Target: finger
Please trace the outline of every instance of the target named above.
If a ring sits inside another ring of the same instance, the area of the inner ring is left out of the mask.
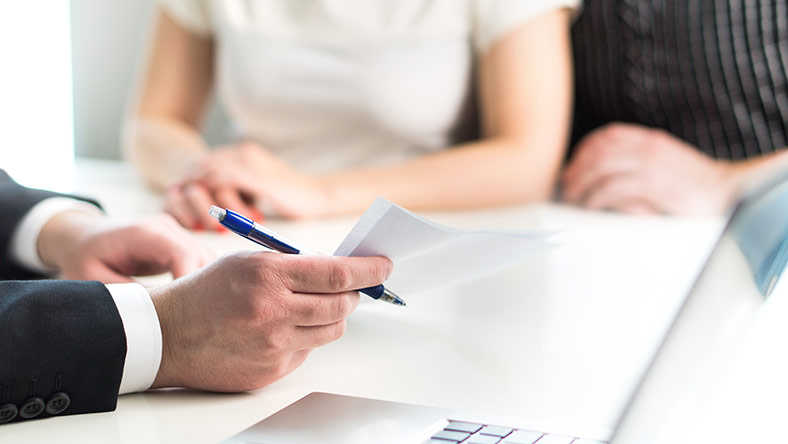
[[[210,174],[206,175],[200,179],[200,183],[214,190],[225,189],[231,189],[238,197],[237,199],[227,203],[244,211],[246,215],[258,221],[264,220],[264,214],[270,214],[260,208],[259,202],[266,202],[265,195],[265,188],[262,183],[254,174],[236,169],[231,176],[218,171],[214,174]]]
[[[242,214],[248,215],[248,217],[256,218],[258,211],[251,205],[244,201],[239,192],[232,188],[226,187],[221,187],[215,191],[215,197],[218,204],[219,205],[225,208],[231,209]]]
[[[83,265],[82,269],[76,270],[63,269],[63,274],[64,278],[74,280],[96,280],[106,284],[115,283],[127,283],[134,282],[132,278],[111,268],[102,262],[98,261],[94,261]]]
[[[562,193],[562,199],[571,203],[577,203],[576,195],[580,192],[577,185],[578,177],[593,169],[598,158],[602,157],[602,148],[607,145],[602,138],[596,137],[592,134],[583,139],[576,147],[574,154],[561,177]]]
[[[297,326],[316,326],[333,324],[344,319],[354,311],[358,304],[360,298],[358,292],[349,291],[336,294],[315,294],[295,293],[286,301],[288,321]]]
[[[609,151],[625,151],[632,147],[641,145],[645,136],[648,132],[647,127],[618,122],[614,122],[593,131],[583,138],[576,146],[570,163],[562,176],[562,182],[571,182],[576,181],[578,176],[592,167],[598,158],[602,157],[613,156]]]
[[[641,200],[635,200],[637,201],[624,202],[620,207],[619,205],[618,210],[626,213],[638,215],[655,215],[660,213],[656,207],[649,203]]]
[[[393,265],[389,259],[382,257],[345,257],[323,256],[279,255],[276,271],[280,277],[290,291],[308,293],[337,293],[379,285],[390,275]]]
[[[624,207],[629,203],[637,201],[646,201],[647,197],[644,192],[644,188],[641,181],[635,176],[631,175],[620,174],[605,178],[599,185],[592,190],[583,201],[583,206],[596,210],[619,210]]]
[[[188,208],[193,217],[201,228],[217,230],[220,225],[208,212],[209,209],[215,202],[208,189],[201,185],[196,183],[190,183],[185,185],[183,191]]]
[[[292,344],[296,350],[308,350],[326,345],[339,339],[344,333],[346,329],[346,321],[343,320],[327,325],[304,327],[298,327],[295,332]]]
[[[162,214],[155,217],[160,221],[155,225],[164,230],[167,237],[173,239],[178,239],[185,247],[188,251],[193,253],[197,258],[200,267],[204,266],[211,262],[219,256],[206,245],[200,242],[188,231],[182,228],[172,216],[168,214]]]
[[[641,169],[642,164],[637,153],[629,150],[625,151],[613,149],[604,152],[599,150],[597,157],[588,162],[585,170],[579,171],[570,179],[564,183],[563,198],[568,202],[577,204],[585,200],[587,195],[609,177],[616,175],[629,174],[634,174]]]
[[[588,168],[589,164],[593,163],[593,159],[598,157],[597,151],[601,150],[603,147],[612,145],[612,139],[608,136],[609,126],[607,126],[593,131],[581,139],[575,146],[572,157],[562,176],[562,181],[573,181],[578,174]]]
[[[199,268],[199,261],[197,256],[181,245],[172,243],[168,238],[159,236],[152,236],[148,238],[137,237],[132,239],[126,249],[127,253],[123,259],[114,265],[117,272],[132,276],[147,276],[170,272],[177,278]]]
[[[185,230],[176,224],[171,217],[159,216],[128,227],[118,233],[118,247],[124,246],[125,260],[119,262],[116,266],[117,270],[127,274],[142,276],[170,272],[177,278],[200,268],[203,264],[203,247]]]
[[[197,222],[186,205],[182,191],[180,187],[170,187],[165,194],[165,202],[164,209],[169,214],[182,226],[188,228],[194,228]]]

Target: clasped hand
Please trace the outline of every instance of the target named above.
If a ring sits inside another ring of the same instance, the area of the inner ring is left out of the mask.
[[[735,189],[730,162],[712,159],[685,142],[663,131],[632,124],[614,123],[594,131],[579,142],[574,155],[562,178],[562,196],[565,201],[593,209],[604,209],[636,213],[718,214],[726,208]]]
[[[165,210],[172,215],[186,228],[221,230],[221,226],[206,213],[211,204],[221,206],[261,219],[261,209],[270,215],[296,219],[316,216],[325,213],[329,191],[319,178],[300,173],[259,145],[249,142],[219,148],[203,154],[188,166],[183,174],[168,187],[165,194]]]

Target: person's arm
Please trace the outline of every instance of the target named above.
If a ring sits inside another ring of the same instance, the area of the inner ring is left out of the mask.
[[[199,129],[209,100],[213,82],[214,43],[211,37],[190,30],[175,21],[164,8],[157,11],[155,30],[147,62],[138,92],[125,125],[123,141],[125,157],[134,163],[148,183],[155,189],[166,191],[166,202],[190,202],[188,206],[167,206],[167,210],[185,227],[198,229],[211,227],[220,231],[220,227],[204,210],[214,203],[253,215],[259,213],[234,189],[222,186],[210,191],[198,183],[192,183],[181,186],[179,182],[185,170],[208,153],[208,146],[201,136]]]
[[[199,128],[209,100],[213,81],[213,40],[209,37],[190,32],[177,23],[160,8],[156,16],[156,23],[147,62],[137,96],[124,130],[124,150],[126,157],[135,163],[146,180],[156,188],[162,190],[169,185],[188,162],[208,149],[200,134]]]
[[[568,137],[572,89],[568,10],[556,10],[529,21],[504,37],[479,57],[479,84],[483,129],[483,139],[396,165],[345,170],[322,176],[304,175],[253,143],[213,152],[193,169],[186,182],[214,190],[233,188],[276,215],[294,218],[314,217],[363,211],[379,194],[411,209],[452,209],[517,203],[548,199],[552,194]],[[169,198],[167,208],[184,225],[191,226],[195,219],[187,217],[212,196],[195,192],[193,196]]]
[[[0,281],[0,395],[0,423],[53,416],[114,410],[123,370],[126,351],[124,328],[112,298],[104,285],[98,282],[58,281]]]
[[[324,214],[355,212],[362,211],[379,194],[409,208],[420,209],[448,209],[508,204],[551,198],[568,137],[572,89],[569,31],[570,11],[557,10],[526,23],[502,39],[480,57],[479,84],[483,139],[394,166],[343,171],[322,178],[329,191],[329,199],[324,208]]]
[[[603,209],[637,213],[696,214],[720,214],[727,210],[742,186],[751,176],[767,172],[774,166],[788,161],[788,149],[742,161],[732,161],[710,157],[684,141],[664,131],[637,125],[616,122],[596,130],[585,137],[577,144],[574,154],[562,177],[563,188],[562,196],[565,201],[593,209]]]
[[[38,269],[27,267],[15,259],[20,256],[25,257],[34,256],[26,251],[35,251],[35,244],[39,231],[43,225],[51,216],[67,209],[81,209],[90,208],[86,212],[100,212],[100,206],[94,201],[83,197],[69,196],[45,190],[26,188],[16,183],[4,170],[0,169],[0,279],[20,279],[41,276],[44,266]],[[20,234],[20,225],[24,225],[24,229]],[[25,218],[28,218],[25,224],[21,224]],[[53,199],[60,202],[52,203]],[[20,237],[26,238],[20,241]]]
[[[131,277],[170,272],[177,278],[207,263],[215,256],[198,243],[167,214],[130,222],[120,222],[112,220],[102,213],[97,203],[88,199],[20,186],[0,169],[0,260],[0,279],[23,279],[58,273],[69,279],[93,279],[105,282],[131,282]]]
[[[114,410],[119,393],[165,387],[177,387],[226,392],[258,389],[279,379],[300,365],[311,350],[335,340],[345,332],[345,319],[358,305],[357,289],[381,284],[391,272],[391,262],[381,257],[359,258],[288,255],[266,252],[229,255],[199,271],[171,283],[150,290],[150,296],[137,284],[117,284],[107,287],[97,282],[67,281],[0,281],[0,376],[0,424],[13,421]]]

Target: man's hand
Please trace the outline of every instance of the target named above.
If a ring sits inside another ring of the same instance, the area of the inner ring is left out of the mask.
[[[327,212],[329,192],[319,179],[299,172],[257,144],[246,142],[220,148],[204,154],[189,167],[167,190],[165,196],[165,210],[172,215],[186,228],[201,228],[220,229],[220,225],[208,215],[207,210],[212,204],[232,209],[259,219],[261,217],[257,208],[261,208],[270,215],[292,218],[303,218],[316,216]]]
[[[38,239],[38,252],[44,263],[58,269],[65,278],[79,280],[97,280],[107,283],[132,282],[131,276],[142,276],[170,272],[177,278],[193,271],[210,262],[214,256],[194,239],[168,215],[155,216],[135,223],[123,223],[113,222],[103,216],[76,211],[62,213],[54,217],[44,225]]]
[[[392,271],[391,261],[381,257],[356,258],[292,255],[264,252],[250,252],[226,256],[200,271],[150,291],[161,325],[163,341],[162,362],[152,388],[177,386],[203,390],[230,392],[257,389],[275,381],[292,371],[303,362],[310,350],[338,339],[345,331],[345,319],[355,308],[359,299],[358,293],[352,290],[381,284]]]
[[[563,176],[563,199],[568,202],[594,209],[605,209],[636,213],[719,214],[727,208],[738,182],[734,181],[732,163],[715,160],[701,153],[693,147],[666,132],[632,124],[613,123],[593,132],[578,143],[575,153]]]

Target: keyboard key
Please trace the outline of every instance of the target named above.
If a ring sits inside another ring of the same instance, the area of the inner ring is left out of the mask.
[[[541,438],[538,444],[570,444],[574,441],[574,437],[562,435],[548,434]]]
[[[458,431],[470,433],[475,433],[481,429],[484,426],[480,424],[456,421],[452,421],[443,429],[447,430]]]
[[[480,433],[482,434],[496,436],[500,437],[504,437],[512,433],[513,429],[504,427],[496,426],[487,426],[482,429]]]
[[[573,442],[573,444],[608,444],[608,443],[604,441],[585,439],[577,439],[579,440]]]
[[[453,431],[444,430],[432,436],[432,440],[433,439],[443,440],[453,442],[460,442],[464,440],[470,436],[470,433]]]
[[[544,435],[540,432],[525,430],[517,430],[510,435],[505,438],[503,442],[506,444],[532,444]]]
[[[500,442],[501,438],[496,436],[489,435],[475,434],[461,444],[496,444]]]

